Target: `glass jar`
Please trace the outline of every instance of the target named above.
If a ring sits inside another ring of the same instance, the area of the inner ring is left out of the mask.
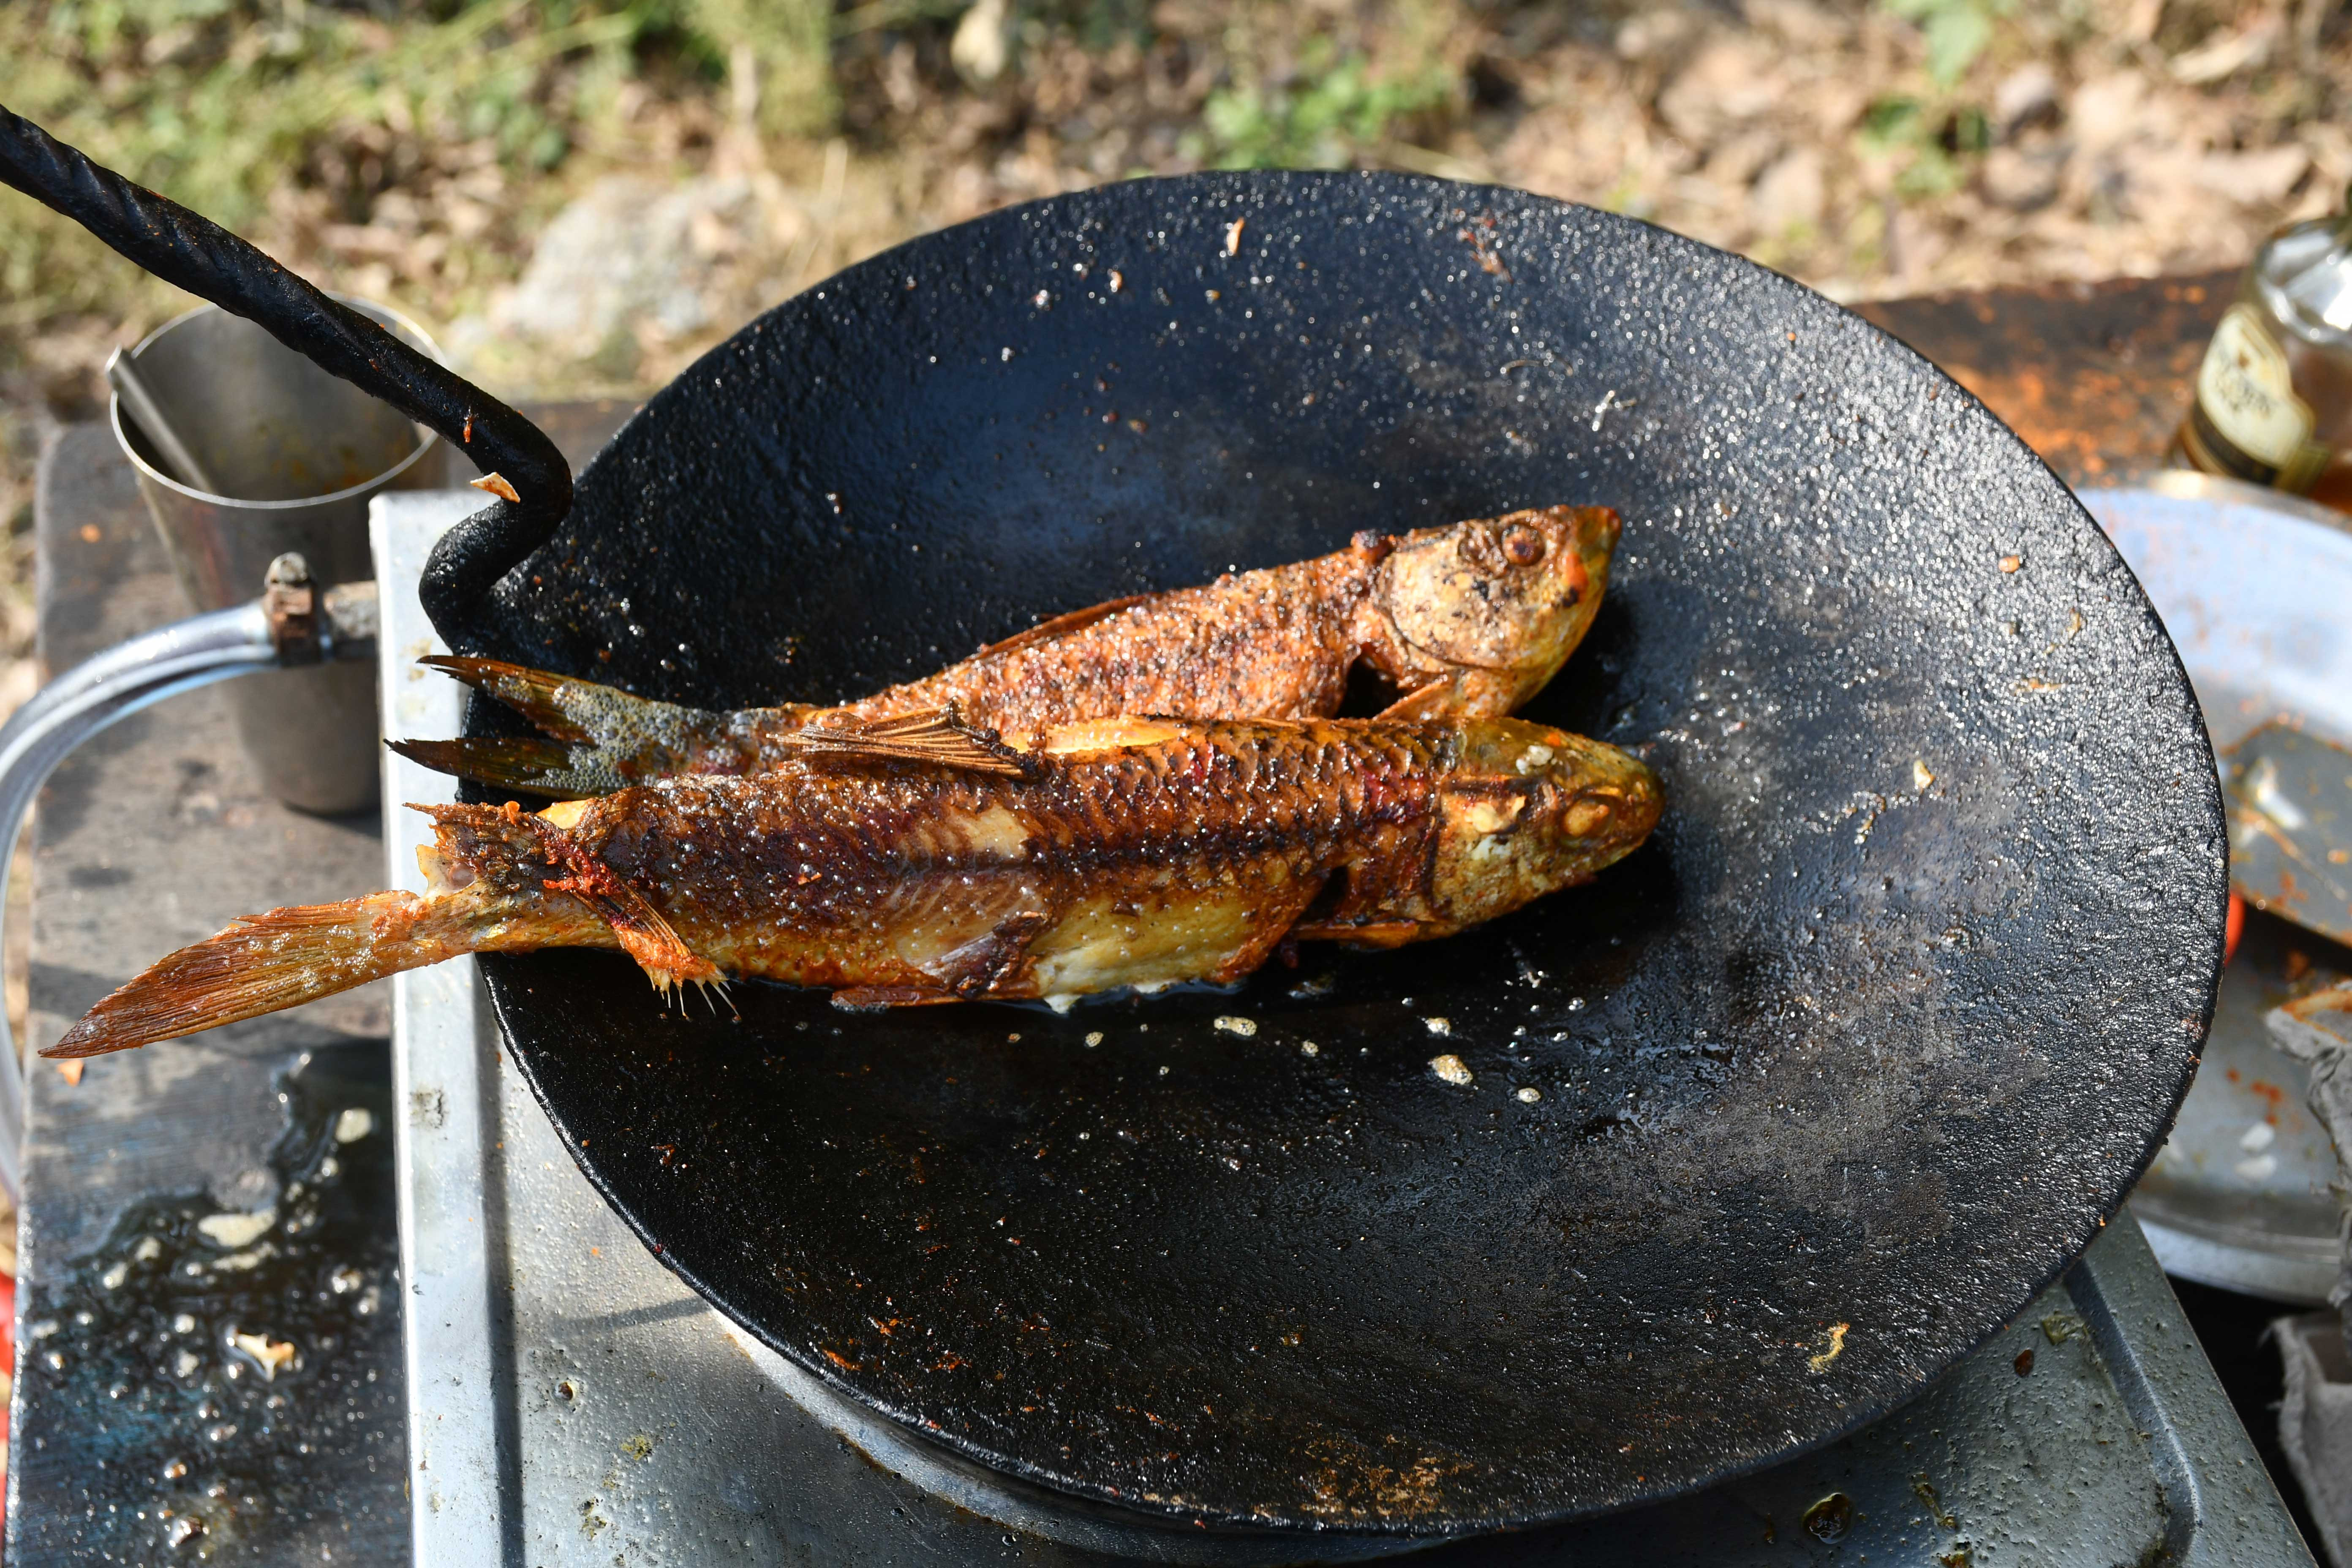
[[[2278,488],[2352,511],[2352,191],[2345,213],[2285,227],[2264,244],[2244,274],[2236,298],[2218,325],[2197,375],[2194,400],[2177,437],[2179,452],[2193,466],[2209,472]]]

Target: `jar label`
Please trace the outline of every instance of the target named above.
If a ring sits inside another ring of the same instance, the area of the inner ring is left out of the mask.
[[[2294,392],[2288,361],[2252,304],[2233,304],[2219,323],[2201,364],[2197,382],[2197,404],[2214,431],[2238,451],[2277,476],[2299,468],[2314,425],[2313,412]]]

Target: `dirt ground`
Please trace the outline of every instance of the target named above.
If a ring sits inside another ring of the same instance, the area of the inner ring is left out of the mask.
[[[1313,0],[1294,5],[1240,0],[897,0],[765,8],[832,16],[822,74],[757,30],[730,47],[714,22],[688,52],[656,32],[634,37],[616,65],[587,2],[415,6],[383,0],[355,9],[125,0],[130,21],[99,43],[65,4],[14,6],[0,37],[1,100],[241,230],[321,284],[387,300],[421,321],[495,391],[635,390],[658,384],[751,315],[844,265],[912,235],[1012,203],[1119,177],[1249,163],[1391,167],[1509,184],[1625,212],[1748,255],[1843,300],[2028,281],[2206,268],[2242,261],[2271,227],[2334,207],[2352,172],[2352,6],[2331,0],[1745,0],[1644,6],[1616,0]],[[0,396],[19,424],[89,414],[104,352],[185,303],[4,192],[0,244]],[[202,110],[265,19],[300,16],[283,106]],[[521,62],[496,115],[480,112],[491,76],[453,97],[342,91],[355,73],[447,75],[431,45]],[[5,500],[20,504],[28,437],[16,433]],[[167,104],[189,117],[178,139],[152,126]]]

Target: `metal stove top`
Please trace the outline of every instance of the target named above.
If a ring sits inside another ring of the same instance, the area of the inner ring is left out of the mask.
[[[1337,1537],[1323,1546],[1181,1531],[1066,1506],[950,1458],[833,1394],[719,1317],[644,1250],[583,1178],[497,1043],[471,965],[461,962],[395,981],[394,1060],[415,1562],[435,1564],[968,1564],[1021,1559],[1052,1564],[1338,1561],[1373,1553],[1369,1543]],[[1828,1560],[1959,1563],[2306,1564],[2312,1562],[2134,1222],[2125,1216],[2012,1324],[1901,1412],[1831,1447],[1685,1500],[1580,1525],[1433,1546],[1416,1560],[1443,1564],[1745,1564]],[[386,496],[376,502],[373,534],[383,590],[385,729],[394,738],[447,736],[461,721],[460,689],[413,663],[436,647],[413,591],[430,543],[479,499],[463,492]],[[415,887],[425,819],[397,804],[450,799],[449,782],[386,753],[391,885]]]

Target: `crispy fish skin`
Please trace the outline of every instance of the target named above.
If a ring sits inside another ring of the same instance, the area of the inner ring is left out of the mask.
[[[404,742],[396,748],[428,766],[492,784],[573,799],[679,773],[750,773],[777,765],[791,737],[811,723],[864,722],[957,706],[974,721],[1014,736],[1075,721],[1128,713],[1307,720],[1338,712],[1353,667],[1365,661],[1402,695],[1384,718],[1497,717],[1517,708],[1551,679],[1589,629],[1603,594],[1622,522],[1609,508],[1551,507],[1391,536],[1361,533],[1348,550],[1306,562],[1223,577],[1212,584],[1112,602],[1048,621],[940,672],[835,709],[802,704],[718,712],[638,699],[614,689],[489,660],[426,659],[525,714],[551,738]]]
[[[1241,979],[1288,934],[1383,947],[1447,935],[1591,878],[1645,839],[1661,809],[1656,780],[1640,761],[1603,744],[1522,721],[1280,722],[1113,719],[1048,731],[1024,756],[1028,777],[940,763],[824,758],[750,776],[687,776],[529,815],[517,806],[434,806],[437,844],[424,854],[432,890],[257,916],[165,959],[100,1003],[45,1055],[72,1057],[123,1048],[257,1015],[457,953],[578,945],[625,949],[661,988],[746,975],[834,989],[838,1005],[870,1007],[983,998],[1066,1000],[1120,987]]]

